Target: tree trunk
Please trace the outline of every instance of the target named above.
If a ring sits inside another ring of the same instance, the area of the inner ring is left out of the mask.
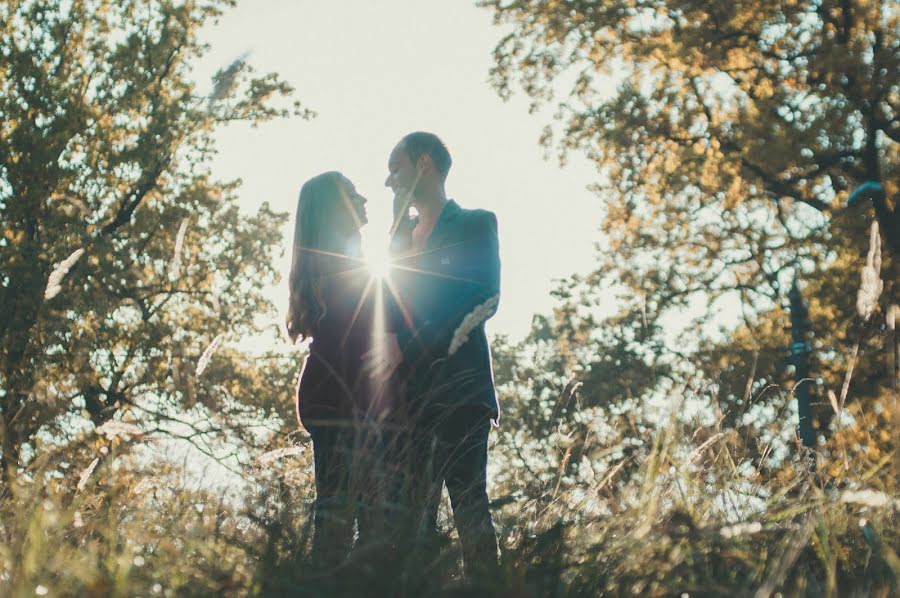
[[[808,341],[809,327],[808,310],[800,292],[796,278],[789,293],[792,341],[790,349],[792,361],[795,367],[796,393],[798,404],[798,421],[799,435],[804,446],[811,449],[815,448],[815,433],[812,426],[811,404],[809,389],[809,361],[810,345]]]

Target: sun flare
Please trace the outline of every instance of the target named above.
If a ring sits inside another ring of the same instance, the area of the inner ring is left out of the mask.
[[[387,247],[370,246],[366,248],[365,257],[365,263],[366,267],[372,276],[379,279],[384,279],[388,274],[390,267],[390,258]]]

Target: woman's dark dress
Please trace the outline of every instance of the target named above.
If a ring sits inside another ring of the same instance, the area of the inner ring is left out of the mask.
[[[313,558],[321,565],[336,565],[347,555],[353,542],[353,525],[355,517],[359,519],[360,543],[369,542],[379,535],[377,529],[382,521],[380,492],[384,485],[379,479],[381,451],[377,424],[383,417],[384,404],[374,405],[361,366],[361,359],[371,346],[375,319],[377,280],[373,280],[360,260],[343,256],[316,256],[325,274],[321,290],[325,313],[316,326],[298,386],[297,399],[298,417],[312,438],[314,454],[316,497],[314,524]]]

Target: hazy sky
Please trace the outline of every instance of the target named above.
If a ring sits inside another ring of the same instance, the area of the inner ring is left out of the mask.
[[[326,170],[341,170],[368,199],[369,224],[364,231],[368,244],[381,243],[389,225],[391,192],[383,186],[390,149],[407,132],[424,129],[439,134],[447,144],[455,162],[447,182],[447,193],[465,207],[485,208],[498,213],[502,267],[502,297],[499,311],[488,324],[489,331],[519,338],[528,331],[533,313],[548,313],[553,304],[549,295],[554,279],[589,269],[595,252],[601,200],[585,188],[598,179],[593,167],[574,154],[564,169],[555,160],[545,161],[536,141],[550,114],[528,115],[527,102],[521,95],[504,104],[488,84],[493,48],[505,31],[492,25],[492,13],[464,0],[385,0],[379,1],[243,0],[204,36],[212,50],[196,72],[202,86],[211,74],[245,52],[258,72],[276,71],[297,89],[296,98],[319,115],[314,120],[279,120],[253,128],[232,125],[219,135],[219,154],[213,170],[219,178],[242,178],[241,205],[251,210],[264,200],[292,216],[285,230],[285,254],[279,267],[286,277],[297,193],[304,180]],[[270,292],[280,310],[286,309],[286,288],[284,281]]]

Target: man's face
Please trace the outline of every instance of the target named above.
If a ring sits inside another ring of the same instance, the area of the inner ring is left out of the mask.
[[[385,186],[390,187],[396,196],[400,189],[409,192],[414,192],[417,184],[417,172],[416,168],[405,149],[398,145],[393,150],[390,155],[388,163],[389,174],[385,182]]]

